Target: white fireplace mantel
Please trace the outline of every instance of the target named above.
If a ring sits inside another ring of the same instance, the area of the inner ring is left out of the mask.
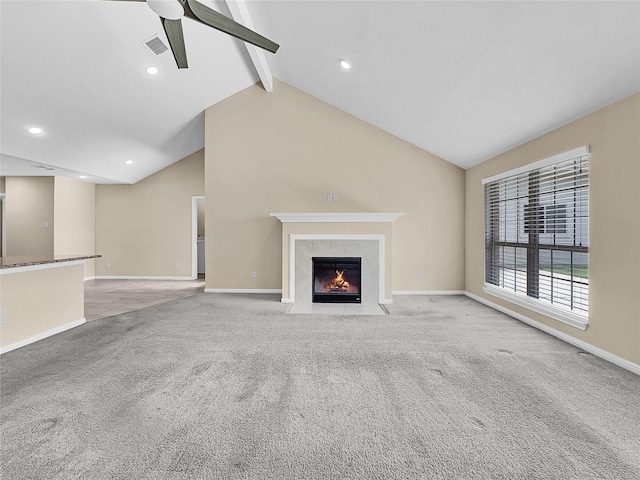
[[[362,222],[377,223],[393,222],[404,213],[271,213],[270,215],[277,218],[283,223],[364,223]]]

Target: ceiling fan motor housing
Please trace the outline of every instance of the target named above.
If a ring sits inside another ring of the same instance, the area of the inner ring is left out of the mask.
[[[184,13],[184,8],[182,3],[178,0],[146,0],[147,5],[157,14],[161,17],[167,19],[173,20],[177,20],[183,17]]]

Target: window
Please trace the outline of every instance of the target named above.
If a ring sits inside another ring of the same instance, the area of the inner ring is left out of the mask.
[[[544,233],[551,233],[566,234],[566,210],[567,206],[561,204],[559,205],[549,205],[545,207],[545,222],[546,229]]]
[[[587,146],[483,181],[485,188],[485,291],[500,296],[504,293],[513,301],[513,296],[519,297],[528,307],[580,327],[586,327],[588,315],[588,268],[589,158]]]

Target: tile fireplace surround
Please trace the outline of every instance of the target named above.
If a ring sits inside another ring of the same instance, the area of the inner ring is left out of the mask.
[[[391,272],[392,222],[403,214],[399,213],[274,213],[270,215],[277,218],[282,222],[283,255],[282,278],[282,303],[312,304],[312,256],[351,257],[362,257],[362,303],[371,305],[392,303],[391,288]]]

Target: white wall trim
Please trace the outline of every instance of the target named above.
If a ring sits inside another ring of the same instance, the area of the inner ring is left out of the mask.
[[[270,216],[278,218],[283,223],[343,223],[347,222],[352,223],[361,223],[365,222],[374,223],[382,223],[393,222],[404,213],[271,213]]]
[[[204,291],[206,293],[237,293],[241,294],[245,293],[260,294],[281,294],[283,289],[239,289],[217,288],[205,288]]]
[[[0,354],[3,354],[21,347],[25,346],[43,339],[65,331],[83,324],[87,322],[85,318],[81,318],[81,319],[67,323],[51,329],[38,333],[38,334],[2,347],[0,347]]]
[[[386,276],[385,261],[385,234],[290,234],[289,239],[289,298],[290,302],[285,303],[295,303],[295,258],[296,260],[295,243],[298,240],[350,240],[365,241],[369,240],[378,241],[379,261],[379,282],[378,303],[382,304],[387,303],[392,303],[392,300],[384,298],[385,294],[385,280]]]
[[[508,177],[517,175],[542,168],[567,160],[581,156],[589,153],[589,146],[583,146],[572,150],[558,154],[552,156],[526,165],[482,179],[482,184],[490,183]]]
[[[14,274],[48,269],[64,267],[78,265],[83,265],[86,260],[75,260],[71,261],[63,261],[53,262],[31,265],[12,267],[8,267],[0,269],[0,275]]]
[[[465,295],[465,291],[461,290],[447,290],[443,291],[392,291],[392,295]]]
[[[94,276],[90,277],[85,277],[84,279],[85,283],[87,281],[94,280],[97,278]]]
[[[640,375],[640,365],[634,363],[607,351],[576,338],[518,313],[487,300],[481,297],[466,291],[465,295],[470,298],[497,310],[538,329],[592,354],[610,362],[635,374]]]
[[[107,280],[172,280],[187,281],[196,280],[197,276],[195,277],[181,276],[95,276],[94,279]]]

